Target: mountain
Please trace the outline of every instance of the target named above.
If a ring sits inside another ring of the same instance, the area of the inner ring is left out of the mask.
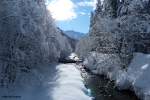
[[[69,43],[72,49],[72,51],[74,51],[77,43],[78,41],[78,39],[76,39],[68,35],[62,30],[59,28],[56,29],[60,30],[61,35],[67,38],[67,40]]]
[[[71,38],[78,40],[85,36],[85,34],[80,32],[77,32],[72,30],[68,30],[68,31],[63,32]]]

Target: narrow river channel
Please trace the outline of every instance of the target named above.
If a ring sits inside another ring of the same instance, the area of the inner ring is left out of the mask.
[[[116,89],[118,88],[115,88],[115,86],[113,82],[103,76],[96,75],[89,73],[84,76],[84,78],[86,87],[90,89],[91,91],[91,95],[95,98],[92,100],[139,100],[135,95],[133,92],[129,91],[120,91]]]

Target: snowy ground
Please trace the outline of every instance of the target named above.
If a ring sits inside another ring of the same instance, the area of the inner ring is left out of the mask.
[[[133,60],[132,61],[128,68],[126,72],[123,72],[120,76],[119,78],[118,76],[117,82],[118,86],[120,89],[125,88],[130,89],[134,91],[135,91],[136,95],[140,97],[141,99],[146,100],[150,100],[150,54],[148,54],[136,53]],[[121,83],[121,85],[119,84],[118,83]]]
[[[116,82],[116,86],[120,89],[122,90],[125,89],[129,89],[135,92],[136,95],[143,100],[150,100],[150,75],[149,77],[150,69],[150,54],[135,53],[132,61],[128,68],[126,70],[122,70],[120,67],[119,62],[120,62],[117,56],[118,55],[110,54],[103,54],[94,52],[90,54],[84,62],[84,65],[88,68],[94,73],[104,75],[113,80]]]
[[[53,100],[93,100],[86,94],[88,94],[88,90],[85,87],[83,82],[84,80],[82,79],[80,71],[74,66],[78,66],[74,64],[61,64],[59,65],[58,65],[56,69],[58,70],[58,73],[56,78],[57,78],[55,82],[56,82],[56,84],[52,91],[53,91],[52,94]]]
[[[33,84],[29,84],[25,83],[22,87],[22,88],[15,87],[11,87],[8,89],[6,89],[0,88],[0,100],[11,100],[9,99],[16,100],[92,100],[92,97],[88,96],[89,92],[88,93],[88,89],[85,88],[83,80],[80,72],[76,67],[78,65],[72,64],[61,64],[57,65],[51,65],[46,67],[42,67],[40,70],[36,71],[35,71],[30,75],[26,76],[24,75],[18,78],[28,78],[26,79],[32,82],[28,82]],[[37,83],[40,81],[31,80],[36,77],[33,76],[40,76],[40,80],[43,82]],[[28,85],[25,85],[26,84]]]

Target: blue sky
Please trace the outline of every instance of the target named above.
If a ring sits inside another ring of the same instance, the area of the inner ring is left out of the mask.
[[[95,7],[96,3],[96,0],[48,0],[48,5],[47,3],[48,9],[51,13],[53,18],[55,19],[57,26],[59,26],[61,29],[66,30],[72,30],[84,33],[88,33],[89,29],[90,21],[90,15],[91,11],[93,11]]]

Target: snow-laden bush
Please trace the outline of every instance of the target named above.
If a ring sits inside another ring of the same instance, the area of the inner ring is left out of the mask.
[[[91,52],[88,56],[83,63],[85,66],[86,67],[92,71],[93,73],[98,74],[105,75],[109,78],[113,80],[115,80],[117,76],[115,75],[117,75],[119,70],[121,70],[120,65],[120,60],[117,55],[118,54],[105,54],[101,53]]]
[[[105,54],[93,52],[91,52],[88,56],[83,63],[86,68],[90,69],[93,73],[107,76],[110,80],[114,80],[115,82],[116,87],[121,90],[125,90],[128,89],[134,91],[136,95],[140,98],[144,100],[149,100],[150,98],[150,84],[149,86],[150,80],[149,74],[150,72],[150,55],[146,54],[138,53],[134,54],[134,57],[131,63],[127,69],[125,70],[120,68],[120,62],[118,58],[115,54]]]
[[[131,63],[127,69],[127,71],[125,72],[120,73],[120,76],[117,78],[116,83],[117,87],[120,89],[129,89],[135,92],[141,99],[145,100],[149,100],[150,98],[150,84],[149,86],[150,80],[149,74],[150,72],[150,55],[148,54],[147,54],[138,53],[134,54],[134,57]]]

